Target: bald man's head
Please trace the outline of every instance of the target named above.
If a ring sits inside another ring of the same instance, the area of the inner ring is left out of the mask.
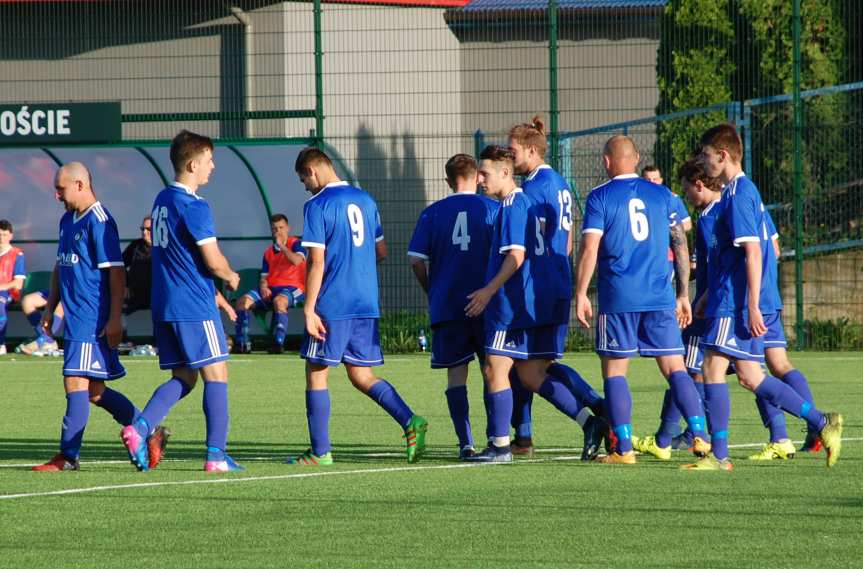
[[[89,188],[92,186],[92,177],[89,171],[83,163],[75,161],[64,164],[58,171],[57,176],[58,180],[62,176],[68,177],[71,182],[80,182]]]
[[[638,164],[640,160],[640,156],[632,139],[624,135],[615,135],[606,142],[603,149],[603,161],[609,177],[614,177],[619,175],[636,173]]]
[[[81,212],[91,205],[96,200],[92,187],[92,178],[88,169],[81,162],[70,162],[62,166],[57,172],[54,185],[57,199],[63,203],[67,210],[75,210]]]

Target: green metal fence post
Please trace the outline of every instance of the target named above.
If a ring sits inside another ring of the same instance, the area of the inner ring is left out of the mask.
[[[802,124],[801,75],[801,25],[800,0],[793,0],[793,75],[794,139],[793,147],[794,155],[794,214],[795,236],[795,287],[796,321],[795,329],[797,350],[805,347],[804,330],[803,277],[803,233],[802,158]]]
[[[559,137],[558,122],[559,117],[558,102],[558,64],[557,60],[558,42],[558,5],[557,0],[549,0],[548,9],[549,35],[549,86],[551,157],[551,165],[555,170],[560,171]]]
[[[315,129],[316,146],[323,151],[324,148],[324,127],[323,94],[323,75],[322,28],[322,15],[321,0],[314,0],[314,15],[315,69]]]

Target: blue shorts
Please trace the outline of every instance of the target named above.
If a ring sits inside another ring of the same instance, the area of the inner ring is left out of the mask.
[[[456,367],[467,363],[473,360],[476,354],[483,363],[485,354],[485,338],[484,323],[482,318],[473,318],[475,319],[442,322],[433,326],[431,368],[436,369]]]
[[[702,348],[706,350],[712,350],[737,360],[742,360],[764,362],[764,336],[757,338],[752,337],[748,328],[748,318],[744,315],[713,318],[708,318],[705,332],[702,337]]]
[[[277,286],[270,288],[271,292],[271,296],[268,300],[264,300],[261,296],[260,289],[252,289],[245,294],[254,301],[253,308],[257,310],[267,310],[272,309],[275,297],[282,296],[288,299],[288,307],[296,306],[305,300],[304,292],[298,288],[291,286],[287,286],[281,287]]]
[[[300,351],[301,357],[309,362],[329,366],[336,366],[343,362],[347,364],[364,367],[369,367],[383,365],[384,361],[379,339],[379,318],[358,318],[345,320],[323,321],[327,331],[324,342],[314,339],[305,331]]]
[[[518,360],[543,359],[562,359],[566,333],[566,326],[554,324],[529,328],[505,330],[485,330],[485,350],[487,355],[499,355]]]
[[[201,321],[153,322],[153,330],[159,356],[159,364],[161,369],[171,369],[185,367],[196,369],[215,363],[229,359],[227,346],[221,319]]]
[[[105,336],[98,338],[96,342],[85,342],[70,340],[64,340],[64,356],[63,375],[67,377],[72,376],[85,377],[101,381],[118,379],[126,375],[126,371],[119,361],[118,351],[109,347]]]
[[[688,373],[693,374],[702,374],[703,358],[703,351],[701,347],[701,336],[704,326],[704,320],[694,320],[682,333],[682,338],[686,351],[684,358],[684,362]]]
[[[767,331],[764,337],[764,349],[777,348],[787,348],[787,343],[780,311],[773,314],[764,315],[764,322],[767,328]]]
[[[639,355],[643,357],[655,357],[673,355],[684,355],[685,351],[675,311],[674,309],[643,312],[630,312],[607,314],[599,314],[597,321],[595,351],[601,356],[620,358],[627,358]]]

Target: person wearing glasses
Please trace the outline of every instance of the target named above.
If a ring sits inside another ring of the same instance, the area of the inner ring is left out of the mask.
[[[152,237],[151,231],[152,223],[150,216],[145,216],[140,226],[141,237],[130,242],[123,252],[122,257],[127,277],[127,286],[123,312],[127,316],[139,310],[145,310],[150,308],[151,287],[151,259]]]

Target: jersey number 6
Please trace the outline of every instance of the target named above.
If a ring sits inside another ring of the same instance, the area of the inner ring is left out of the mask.
[[[628,207],[631,232],[636,241],[642,241],[646,240],[649,234],[649,226],[647,217],[643,212],[647,209],[642,199],[634,198],[629,201]]]

